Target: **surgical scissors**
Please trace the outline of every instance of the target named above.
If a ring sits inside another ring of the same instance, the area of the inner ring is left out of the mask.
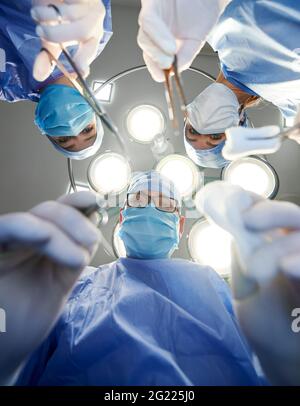
[[[165,94],[167,102],[169,118],[173,124],[173,128],[178,130],[178,120],[176,116],[175,102],[174,93],[172,82],[172,75],[174,75],[175,82],[180,101],[180,108],[186,118],[187,116],[187,109],[186,111],[187,104],[185,95],[182,84],[181,77],[178,71],[177,60],[177,56],[175,55],[174,61],[172,65],[169,69],[164,69],[165,81]]]
[[[77,76],[76,80],[71,74],[70,74],[63,64],[59,59],[54,57],[54,56],[47,48],[43,47],[41,50],[45,51],[48,55],[51,62],[55,62],[59,70],[61,71],[80,93],[93,110],[95,113],[106,126],[115,136],[122,150],[126,157],[130,160],[128,152],[125,144],[122,138],[119,133],[118,129],[105,111],[103,111],[98,101],[89,87],[87,83],[80,72],[67,49],[66,49],[62,43],[59,44],[63,54]],[[58,18],[58,24],[62,23],[62,16],[58,7],[52,3],[47,6],[54,9],[57,14]]]

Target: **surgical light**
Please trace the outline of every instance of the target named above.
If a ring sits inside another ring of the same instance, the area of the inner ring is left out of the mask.
[[[165,120],[163,115],[159,109],[154,106],[150,105],[140,105],[130,110],[127,116],[126,123],[127,128],[128,132],[132,138],[136,141],[140,143],[151,143],[156,135],[164,133],[165,127]]]
[[[253,192],[267,198],[274,198],[278,192],[279,184],[278,176],[273,167],[267,162],[257,157],[246,157],[232,162],[226,167],[223,170],[221,175],[222,179],[232,184],[238,185],[249,191]]]
[[[114,229],[113,236],[113,249],[116,256],[117,257],[126,257],[126,250],[123,242],[119,236],[118,234],[120,227],[120,223],[117,223],[117,224]]]
[[[192,226],[188,239],[188,246],[190,255],[193,260],[201,265],[209,266],[212,268],[223,277],[230,275],[231,261],[231,244],[232,238],[229,233],[228,233],[218,226],[210,224],[207,220],[201,219]]]
[[[199,173],[197,168],[195,164],[188,158],[184,156],[177,154],[171,154],[164,158],[157,164],[156,169],[159,172],[163,175],[172,180],[184,199],[192,195],[199,185]]]
[[[121,155],[116,153],[108,152],[94,158],[91,162],[88,169],[88,179],[91,186],[95,191],[104,195],[118,194],[125,190],[130,182],[132,172],[128,161]]]

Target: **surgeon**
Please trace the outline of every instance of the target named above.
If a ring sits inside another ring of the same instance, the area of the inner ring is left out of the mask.
[[[265,374],[274,385],[300,385],[300,249],[300,206],[287,202],[271,201],[235,185],[224,182],[216,181],[205,186],[198,195],[198,207],[209,220],[231,234],[233,238],[232,263],[232,284],[235,310],[241,327],[252,349],[258,357]]]
[[[188,118],[186,119],[184,127],[184,143],[187,154],[198,166],[213,168],[221,168],[227,165],[228,161],[223,157],[222,152],[226,141],[225,131],[227,128],[240,126],[245,127],[249,127],[249,122],[245,110],[257,103],[260,99],[248,95],[229,85],[225,86],[217,82],[207,88],[191,103],[187,107]]]
[[[245,115],[245,109],[258,103],[259,99],[264,99],[278,107],[284,117],[295,117],[300,100],[300,63],[299,50],[300,18],[300,3],[296,0],[253,1],[249,0],[216,1],[210,2],[199,0],[187,8],[185,0],[162,1],[151,0],[142,2],[142,8],[139,19],[140,28],[138,41],[143,51],[145,61],[153,78],[158,81],[164,81],[163,69],[170,68],[176,54],[178,58],[179,70],[183,71],[189,67],[207,39],[219,56],[221,67],[221,71],[215,83],[204,90],[188,107],[188,118],[185,125],[184,138],[187,153],[199,166],[219,168],[225,166],[227,162],[221,154],[225,141],[225,129],[234,126],[247,126],[247,119]]]
[[[4,52],[0,73],[0,100],[11,102],[30,100],[36,103],[35,117],[34,121],[42,135],[48,138],[54,148],[67,157],[73,159],[85,159],[95,154],[101,145],[103,134],[103,126],[89,105],[73,85],[52,62],[48,52],[61,61],[75,79],[76,75],[61,53],[60,43],[66,46],[82,75],[86,77],[89,72],[89,65],[102,51],[112,35],[110,0],[67,0],[63,2],[56,0],[52,1],[44,0],[25,0],[21,2],[12,0],[3,0],[0,5],[0,46]],[[52,3],[52,7],[47,6]]]
[[[182,234],[184,219],[181,214],[181,197],[170,181],[154,171],[138,173],[132,180],[120,216],[120,235],[126,250],[126,256],[112,263],[95,268],[86,269],[69,298],[62,315],[48,336],[26,363],[18,379],[18,385],[259,385],[261,381],[252,364],[252,355],[239,329],[232,309],[231,298],[227,284],[211,269],[185,260],[170,258],[178,246]],[[84,228],[84,218],[78,213],[79,226],[73,238],[70,234],[70,226],[74,227],[75,214],[72,209],[64,206],[59,218],[55,218],[56,206],[64,204],[60,201],[40,205],[32,210],[30,218],[35,228],[30,239],[41,239],[35,219],[44,221],[55,229],[62,230],[70,240],[65,249],[61,241],[52,239],[52,250],[62,247],[60,256],[53,255],[49,245],[47,251],[40,248],[42,244],[36,244],[36,252],[44,253],[45,275],[40,268],[26,274],[14,269],[14,261],[5,276],[11,284],[10,291],[14,293],[17,285],[22,293],[17,306],[13,307],[12,295],[5,295],[8,300],[0,306],[13,309],[10,318],[18,320],[11,333],[15,338],[14,344],[22,355],[29,337],[35,334],[35,343],[41,342],[53,317],[62,302],[61,297],[69,288],[89,257],[80,257],[85,249],[90,254],[95,244],[95,233],[88,234],[89,227]],[[71,280],[62,280],[63,291],[51,284],[47,285],[50,276],[47,272],[49,261],[56,264],[56,274]],[[22,318],[27,320],[26,331],[21,338],[15,333],[23,328]],[[74,261],[75,274],[69,273],[65,266]],[[76,244],[83,245],[75,257],[71,250]],[[35,330],[33,334],[28,323],[34,319]],[[0,228],[10,224],[3,218]],[[7,351],[2,356],[9,366]],[[46,293],[41,299],[42,283]],[[38,341],[37,329],[43,331]],[[3,283],[0,298],[5,292]],[[27,289],[37,293],[28,295]]]
[[[96,197],[90,193],[82,192],[38,205],[27,213],[13,213],[0,216],[1,267],[0,306],[7,313],[7,329],[5,334],[0,334],[0,383],[12,384],[18,379],[19,384],[45,385],[108,384],[187,384],[258,384],[258,378],[253,370],[246,345],[241,337],[232,312],[230,295],[225,284],[210,268],[198,266],[188,261],[170,259],[169,255],[176,249],[183,221],[178,213],[180,207],[178,194],[171,183],[154,172],[138,174],[131,183],[121,218],[121,234],[128,256],[97,269],[88,267],[83,271],[95,252],[100,236],[93,224],[93,216],[88,219],[77,211],[94,205]],[[233,263],[233,293],[239,321],[248,341],[258,357],[266,375],[271,383],[283,385],[299,384],[299,341],[300,209],[295,204],[271,201],[224,182],[213,182],[203,188],[198,204],[208,218],[232,234],[235,240]],[[39,348],[25,364],[26,357],[41,343]],[[57,317],[64,307],[63,315],[56,323]],[[148,221],[142,214],[146,208]],[[150,214],[151,207],[157,216]],[[73,287],[81,273],[80,281]],[[66,299],[74,289],[66,305]]]

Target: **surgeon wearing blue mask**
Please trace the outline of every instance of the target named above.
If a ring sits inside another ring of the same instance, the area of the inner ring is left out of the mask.
[[[135,173],[128,188],[126,200],[121,211],[119,235],[126,247],[126,256],[97,268],[87,267],[71,294],[59,320],[47,338],[40,339],[41,345],[26,362],[17,383],[21,385],[122,385],[260,385],[260,380],[252,363],[252,356],[236,322],[232,306],[230,292],[227,285],[211,268],[178,258],[171,258],[179,244],[185,218],[181,215],[181,196],[171,181],[155,171]],[[80,241],[85,237],[81,232],[73,238]],[[68,217],[61,220],[69,224]]]
[[[126,203],[120,214],[120,226],[119,235],[125,245],[127,257],[141,259],[157,259],[170,258],[173,253],[178,247],[179,242],[182,235],[185,218],[180,215],[181,210],[180,205],[181,200],[179,195],[168,181],[154,172],[144,175],[137,175],[133,180],[128,190]]]
[[[35,123],[43,135],[47,137],[54,147],[57,150],[67,157],[71,159],[79,160],[87,158],[95,154],[101,146],[104,130],[100,119],[96,117],[94,112],[88,103],[81,95],[78,90],[74,88],[67,78],[63,77],[42,89],[38,103],[35,112]]]
[[[102,51],[112,35],[111,12],[110,0],[90,0],[87,4],[85,0],[63,3],[57,0],[53,1],[54,6],[50,7],[42,0],[25,0],[21,2],[14,0],[2,0],[0,6],[0,48],[5,51],[5,66],[0,71],[0,100],[11,102],[30,100],[37,103],[34,121],[42,135],[50,141],[54,148],[68,158],[79,160],[87,158],[95,154],[101,146],[104,131],[101,122],[95,115],[92,109],[73,85],[56,66],[49,56],[49,52],[62,63],[72,76],[77,78],[61,51],[60,43],[67,47],[69,53],[84,77],[88,75],[90,70],[89,66]]]
[[[218,168],[227,164],[221,153],[225,140],[224,131],[230,127],[240,125],[242,110],[255,104],[260,98],[277,107],[284,117],[290,119],[295,117],[300,103],[300,64],[299,47],[300,25],[300,2],[296,0],[241,0],[207,1],[199,0],[191,2],[188,7],[186,1],[173,1],[144,0],[139,18],[139,29],[138,42],[143,51],[144,60],[153,79],[159,82],[164,82],[164,69],[170,69],[176,55],[180,72],[189,68],[207,41],[219,57],[221,72],[215,83],[203,91],[189,107],[195,113],[189,115],[184,141],[188,155],[200,166]]]
[[[184,128],[184,143],[187,154],[198,166],[213,168],[221,168],[230,163],[223,157],[222,152],[226,140],[225,131],[228,127],[244,126],[248,126],[248,120],[244,109],[252,106],[258,102],[259,98],[250,95],[240,90],[234,86],[221,83],[221,76],[218,77],[220,81],[209,86],[192,101],[187,107],[187,117]]]

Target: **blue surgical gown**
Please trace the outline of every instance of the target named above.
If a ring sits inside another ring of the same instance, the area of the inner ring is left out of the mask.
[[[209,38],[209,43],[218,54],[221,62],[221,68],[225,77],[234,84],[252,94],[258,95],[277,106],[286,117],[293,117],[297,111],[297,107],[300,103],[300,0],[231,0]]]
[[[62,316],[48,337],[36,352],[31,356],[19,378],[18,385],[234,385],[258,385],[260,381],[252,364],[251,355],[237,324],[233,313],[230,294],[227,285],[212,269],[184,260],[144,260],[121,258],[115,262],[87,272],[78,283],[69,299]]]
[[[31,4],[31,0],[0,0],[0,100],[12,102],[23,100],[27,100],[38,101],[39,97],[38,90],[63,74],[56,68],[48,79],[44,82],[38,82],[33,79],[32,72],[35,59],[41,48],[41,43],[40,39],[35,32],[36,24],[30,14]],[[101,53],[112,34],[111,13],[111,7],[110,0],[102,0],[106,9],[106,16],[104,22],[104,35],[99,45],[97,55]],[[72,70],[62,55],[60,59],[71,73]],[[72,56],[76,52],[77,46],[68,47]]]

